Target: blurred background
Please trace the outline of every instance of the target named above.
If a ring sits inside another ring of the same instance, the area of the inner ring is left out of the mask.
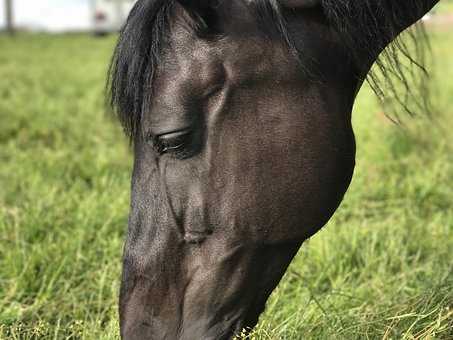
[[[100,34],[111,32],[118,31],[126,19],[128,14],[136,0],[44,0],[40,1],[24,0],[2,0],[3,4],[0,8],[0,28],[11,31],[48,32],[58,33],[73,32],[94,32]]]
[[[132,158],[128,142],[117,123],[105,110],[104,89],[107,69],[119,30],[134,2],[126,0],[0,0],[0,177],[0,339],[118,339],[117,301],[120,278],[122,247],[126,230]],[[353,120],[357,141],[357,168],[350,189],[336,215],[323,230],[304,245],[272,297],[257,329],[249,338],[258,339],[453,339],[453,7],[453,1],[442,0],[435,10],[423,19],[431,43],[430,82],[434,109],[432,113],[419,112],[413,117],[400,112],[400,124],[392,123],[368,85],[363,86],[355,105]]]

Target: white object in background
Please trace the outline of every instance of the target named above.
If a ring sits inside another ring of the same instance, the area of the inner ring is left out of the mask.
[[[117,32],[121,29],[125,22],[129,13],[137,0],[93,0],[93,8],[94,34],[106,34],[112,32]]]

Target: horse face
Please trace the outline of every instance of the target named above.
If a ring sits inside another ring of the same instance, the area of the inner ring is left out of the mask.
[[[269,295],[278,283],[302,242],[322,227],[337,208],[350,181],[354,163],[354,144],[350,121],[350,112],[358,84],[353,69],[325,23],[320,11],[312,9],[288,16],[289,26],[298,48],[306,52],[303,60],[297,60],[280,40],[271,38],[263,33],[244,1],[232,1],[217,8],[222,37],[201,38],[194,32],[190,17],[182,6],[176,5],[161,60],[154,79],[152,100],[143,112],[142,133],[136,140],[129,233],[125,249],[123,279],[120,308],[122,334],[125,339],[227,339],[243,328],[255,325]]]

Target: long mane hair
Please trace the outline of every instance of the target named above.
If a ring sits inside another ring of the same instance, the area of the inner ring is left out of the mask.
[[[426,82],[427,74],[425,67],[429,44],[423,26],[419,24],[408,31],[404,38],[395,38],[404,25],[402,18],[419,17],[425,9],[423,0],[406,1],[384,0],[321,0],[321,6],[327,20],[339,36],[352,61],[359,66],[364,58],[376,55],[382,51],[374,69],[368,73],[367,80],[376,94],[383,101],[389,98],[397,103],[409,114],[417,112],[429,112],[429,105]],[[187,0],[139,0],[133,8],[125,25],[121,31],[109,70],[107,86],[109,103],[122,124],[127,135],[133,140],[140,131],[143,109],[149,104],[153,94],[153,80],[172,17],[175,3],[178,2],[185,6],[191,15],[194,30],[200,33],[201,38],[210,37],[206,32],[212,30],[215,35],[215,27],[209,18],[215,15],[214,11],[200,15],[199,10],[192,9],[186,4]],[[250,7],[259,22],[272,34],[277,34],[292,52],[300,55],[304,51],[297,51],[287,27],[285,16],[278,0],[254,0],[249,2]],[[399,120],[398,115],[394,109],[392,118]],[[209,11],[209,7],[204,7],[201,11]]]

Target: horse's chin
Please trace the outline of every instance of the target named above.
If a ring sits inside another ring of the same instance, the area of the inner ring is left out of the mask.
[[[195,322],[182,325],[175,327],[166,328],[172,322],[163,324],[158,322],[142,323],[133,327],[125,329],[122,335],[123,339],[133,340],[162,339],[175,340],[173,339],[184,340],[202,339],[205,340],[232,340],[235,336],[246,333],[250,327],[246,326],[246,322],[244,318],[237,317],[227,320],[223,320],[215,324],[211,324],[209,320],[200,319]]]
[[[211,326],[207,326],[201,321],[191,325],[187,325],[182,331],[179,338],[182,340],[198,339],[221,340],[230,340],[241,333],[246,326],[244,326],[244,321],[241,319],[235,319],[229,320],[225,320],[216,324]]]

